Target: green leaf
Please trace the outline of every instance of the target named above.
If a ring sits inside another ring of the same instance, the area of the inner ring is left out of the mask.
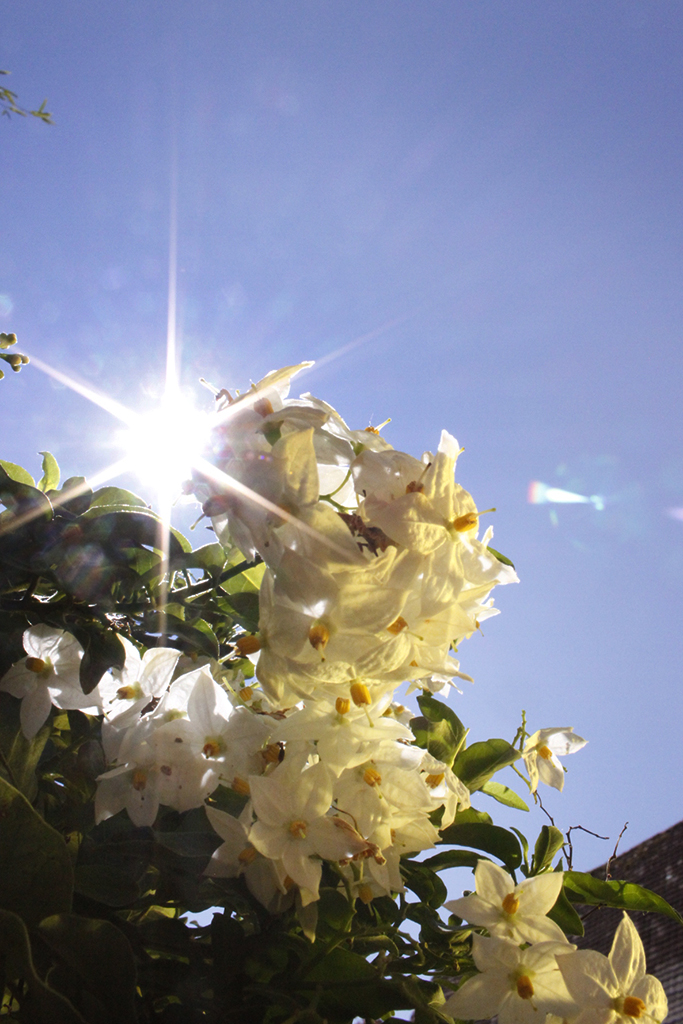
[[[421,862],[424,865],[434,871],[438,871],[456,867],[466,867],[475,868],[481,858],[480,855],[466,850],[456,849],[441,852]]]
[[[490,546],[487,546],[487,549],[498,561],[515,569],[514,563],[508,558]]]
[[[40,491],[45,492],[49,490],[55,490],[58,488],[60,479],[60,472],[58,464],[54,456],[49,452],[39,452],[43,457],[42,465],[43,475],[36,486]]]
[[[257,632],[259,619],[259,598],[257,593],[244,591],[237,593],[230,594],[230,604],[234,611],[236,616],[236,621],[244,628],[251,632]]]
[[[135,1022],[137,1018],[135,1006],[136,968],[130,944],[121,931],[109,921],[85,918],[74,914],[62,914],[49,917],[42,921],[39,928],[42,938],[59,958],[78,975],[79,987],[90,993],[97,1001],[98,1018],[103,1022]]]
[[[189,552],[178,558],[174,568],[201,569],[209,576],[218,576],[224,567],[226,560],[225,551],[219,543],[204,545]]]
[[[130,874],[126,867],[108,863],[93,863],[91,864],[77,864],[75,871],[75,892],[84,897],[114,908],[128,907],[139,899],[141,892],[139,881]]]
[[[12,480],[30,487],[35,487],[35,481],[29,472],[22,467],[11,462],[0,459],[0,466]]]
[[[442,842],[452,845],[469,847],[489,853],[500,859],[508,870],[514,871],[522,864],[522,851],[517,837],[509,831],[501,827],[485,823],[462,823],[458,820],[441,832]]]
[[[51,733],[51,724],[49,720],[30,741],[26,738],[21,728],[20,717],[21,702],[6,692],[0,692],[0,773],[30,801],[34,800],[37,790],[37,781],[35,773],[38,762]]]
[[[668,917],[683,925],[683,917],[665,900],[653,892],[634,883],[615,880],[602,880],[588,873],[569,871],[564,873],[564,890],[571,903],[604,906],[631,911],[658,912]]]
[[[34,967],[28,934],[25,925],[19,916],[6,910],[0,909],[0,958],[5,960],[5,974],[10,980],[21,979],[28,985],[28,998],[22,998],[21,1019],[37,1024],[88,1024],[75,1009],[69,1000],[51,988],[41,980]]]
[[[454,772],[465,784],[471,792],[478,790],[498,771],[515,762],[521,755],[519,751],[506,741],[502,739],[490,739],[475,743],[459,753],[452,766]]]
[[[416,698],[423,715],[412,719],[410,724],[418,746],[428,750],[430,754],[450,767],[465,741],[468,731],[456,715],[446,704],[430,695],[424,694]]]
[[[85,477],[73,476],[64,481],[61,488],[57,491],[49,491],[47,495],[55,507],[73,515],[81,515],[88,509],[92,498],[92,490],[88,485]]]
[[[84,650],[84,654],[80,664],[79,677],[82,690],[86,694],[90,693],[98,684],[105,673],[111,668],[123,669],[125,661],[125,650],[115,630],[103,628],[98,622],[94,622],[87,627],[72,625],[71,631],[81,644]]]
[[[255,565],[251,565],[235,576],[225,581],[221,584],[221,588],[227,593],[231,594],[245,592],[257,593],[260,589],[262,578],[265,571],[265,563],[259,562]],[[237,565],[244,560],[240,553],[239,560],[234,564]]]
[[[529,807],[517,793],[503,784],[490,780],[480,787],[480,792],[487,794],[500,803],[509,807],[525,811],[529,811]]]
[[[90,505],[91,508],[96,507],[114,506],[125,509],[130,506],[148,508],[148,504],[140,497],[134,493],[125,489],[113,486],[106,486],[94,492]]]
[[[493,824],[491,816],[487,813],[471,807],[457,812],[457,824],[482,823]]]
[[[0,908],[18,914],[30,928],[37,924],[47,915],[70,911],[73,886],[73,874],[71,858],[63,837],[41,818],[22,794],[0,777]]]
[[[164,526],[160,517],[150,510],[129,506],[92,506],[81,517],[80,522],[86,538],[103,543],[110,547],[130,548],[143,545],[160,551],[162,531]],[[175,557],[189,549],[189,544],[181,534],[171,528],[168,539],[169,557]]]
[[[583,923],[562,889],[555,904],[548,913],[548,917],[561,927],[567,936],[584,936],[584,930]]]
[[[362,956],[341,947],[337,947],[326,953],[305,975],[305,985],[316,985],[322,994],[320,1013],[331,1022],[342,1022],[357,1016],[374,1019],[385,1016],[390,1010],[410,1006],[409,1002],[397,984],[382,979],[377,969]]]
[[[546,870],[552,865],[552,859],[564,844],[565,838],[561,831],[554,826],[543,825],[535,845],[534,853],[531,864],[531,875],[537,875]]]
[[[0,463],[0,502],[5,505],[7,509],[17,516],[25,516],[30,520],[51,520],[53,516],[53,508],[48,498],[34,486],[14,479]]]
[[[408,887],[419,897],[422,902],[427,904],[437,910],[443,903],[447,897],[447,890],[445,885],[434,871],[422,863],[403,858],[400,867]]]

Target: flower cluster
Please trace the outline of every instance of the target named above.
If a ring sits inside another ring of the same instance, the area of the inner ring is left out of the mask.
[[[0,679],[0,688],[21,700],[20,723],[29,741],[39,734],[53,707],[100,716],[106,770],[98,777],[94,811],[97,823],[125,810],[135,826],[154,826],[161,805],[183,812],[202,806],[220,841],[204,872],[211,877],[242,878],[252,894],[272,913],[295,904],[307,935],[306,908],[318,901],[325,861],[352,902],[403,892],[400,858],[432,847],[470,801],[470,791],[452,769],[455,751],[444,761],[417,743],[410,725],[413,714],[395,700],[397,686],[446,692],[454,677],[464,677],[454,653],[493,614],[492,588],[518,579],[511,564],[491,548],[492,528],[479,539],[479,512],[471,496],[454,481],[459,443],[444,430],[436,452],[416,458],[393,449],[374,428],[352,431],[333,408],[310,395],[288,399],[290,379],[302,366],[273,372],[243,395],[220,392],[210,453],[199,462],[190,486],[230,560],[263,561],[257,632],[235,629],[227,658],[190,660],[174,648],[158,646],[144,651],[120,633],[126,661],[106,672],[89,695],[82,692],[79,677],[84,650],[70,632],[41,623],[26,629],[23,638],[26,656]],[[625,915],[609,958],[570,946],[561,928],[548,916],[562,891],[563,873],[545,866],[519,884],[502,868],[480,858],[475,872],[476,892],[445,904],[459,918],[484,932],[473,935],[472,957],[478,972],[446,1000],[444,1012],[462,1020],[497,1016],[502,1024],[530,1024],[541,1013],[579,1024],[609,1024],[639,1017],[660,1024],[667,1012],[660,982],[646,974],[641,942]],[[561,790],[565,774],[557,757],[579,750],[586,742],[569,728],[547,728],[522,737],[511,758],[523,757],[533,794],[540,781]],[[238,669],[253,662],[253,682]]]
[[[473,957],[479,973],[463,983],[446,1002],[444,1010],[459,1020],[487,1019],[497,1015],[500,1024],[530,1024],[544,1014],[575,1024],[626,1024],[638,1018],[651,1024],[659,1024],[667,1016],[667,1001],[661,982],[645,972],[645,957],[642,943],[633,923],[625,913],[618,927],[609,957],[591,950],[577,951],[566,939],[561,929],[548,916],[562,888],[562,872],[551,872],[528,879],[517,886],[507,872],[489,862],[481,860],[475,872],[476,893],[445,904],[453,913],[488,930],[489,936],[473,935]]]

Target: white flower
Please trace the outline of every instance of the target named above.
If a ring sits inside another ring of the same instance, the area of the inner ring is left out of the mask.
[[[666,1018],[668,1010],[667,999],[662,985],[654,976],[646,974],[645,955],[642,942],[632,921],[625,913],[616,931],[609,958],[593,950],[582,950],[558,956],[558,964],[572,998],[577,1002],[581,1010],[575,1024],[631,1024],[636,1019],[652,1024],[658,1024]]]
[[[114,669],[101,680],[99,687],[103,700],[103,709],[106,717],[118,730],[134,723],[152,698],[160,696],[169,685],[180,655],[178,650],[170,648],[151,648],[141,657],[136,647],[124,637],[119,637],[126,653],[125,663],[121,670]]]
[[[527,879],[516,885],[510,875],[502,868],[486,860],[479,860],[475,871],[476,893],[445,903],[447,908],[472,924],[485,927],[492,935],[503,936],[517,942],[567,941],[560,927],[546,916],[555,903],[561,891],[563,876],[562,872],[550,872]]]
[[[91,714],[101,714],[101,699],[98,689],[86,695],[81,688],[79,678],[80,665],[83,655],[83,648],[71,634],[44,624],[39,624],[26,630],[23,635],[23,644],[28,656],[11,667],[0,681],[0,690],[8,692],[21,700],[20,720],[23,733],[29,740],[33,738],[47,719],[53,702],[61,710],[72,710],[79,709]]]
[[[138,826],[152,826],[161,803],[181,812],[200,806],[218,784],[218,776],[205,758],[198,756],[176,731],[174,722],[161,726],[147,715],[140,723],[125,730],[118,751],[119,766],[99,776],[95,804],[96,822],[106,819],[125,807],[133,823]]]
[[[545,1019],[545,1013],[553,1013],[564,1019],[574,1015],[576,1006],[568,992],[558,965],[557,954],[569,947],[555,942],[541,942],[522,950],[512,941],[494,937],[488,938],[475,934],[473,938],[473,957],[480,974],[467,981],[443,1005],[443,1011],[460,1020],[481,1020],[498,1016],[499,1024],[534,1024]]]
[[[564,770],[557,757],[577,752],[586,745],[587,741],[573,733],[573,727],[551,728],[539,730],[528,738],[522,754],[529,777],[531,792],[536,792],[539,780],[552,787],[562,791],[564,783]]]
[[[319,857],[335,861],[351,857],[367,848],[367,843],[345,821],[328,816],[332,795],[332,776],[321,762],[298,774],[285,769],[286,763],[268,778],[251,776],[249,782],[254,811],[258,818],[249,834],[249,840],[256,849],[269,859],[281,861],[289,876],[305,893],[307,902],[317,899],[322,868]]]

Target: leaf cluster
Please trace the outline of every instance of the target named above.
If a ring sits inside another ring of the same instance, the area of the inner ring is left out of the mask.
[[[47,100],[44,100],[39,107],[33,110],[26,109],[18,105],[18,97],[16,93],[6,87],[0,87],[0,114],[9,117],[13,114],[24,117],[28,116],[36,118],[47,124],[53,124],[52,116],[46,109]],[[11,73],[6,70],[0,70],[0,75],[7,75]]]

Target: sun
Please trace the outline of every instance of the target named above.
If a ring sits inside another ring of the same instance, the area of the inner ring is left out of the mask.
[[[123,449],[129,468],[150,488],[159,492],[179,494],[184,481],[190,477],[192,469],[208,446],[215,415],[196,408],[192,401],[179,391],[171,392],[166,391],[157,406],[132,417],[130,423],[116,434],[115,443]]]

